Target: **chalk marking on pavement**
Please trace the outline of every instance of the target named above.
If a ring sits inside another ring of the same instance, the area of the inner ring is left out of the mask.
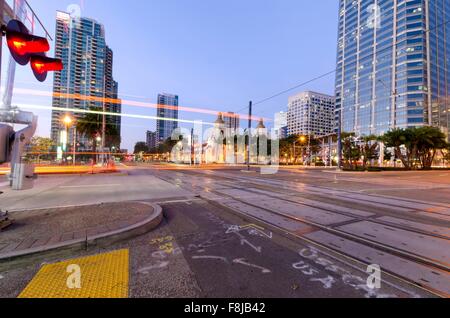
[[[244,246],[246,244],[256,251],[256,252],[261,253],[262,249],[261,247],[257,247],[252,244],[246,239],[241,239],[241,246]]]
[[[61,189],[82,188],[87,188],[104,187],[115,187],[122,186],[119,184],[101,184],[97,185],[86,185],[68,186],[62,186],[58,187]]]
[[[241,259],[237,259],[233,260],[233,263],[238,264],[239,264],[250,267],[254,268],[259,269],[261,270],[263,274],[267,274],[272,272],[269,269],[253,264],[246,262],[246,260],[242,258]]]
[[[248,230],[250,235],[257,235],[271,239],[273,238],[273,233],[271,232],[267,233],[263,232],[266,230],[264,228],[254,224],[248,224],[250,225],[241,226],[233,225],[228,228],[226,232],[226,234],[235,233],[242,232],[240,231]]]
[[[336,281],[332,276],[328,276],[328,277],[320,279],[316,278],[313,278],[309,280],[312,282],[319,282],[323,284],[323,288],[327,289],[331,289],[332,288],[334,283],[336,283]]]
[[[169,263],[168,261],[159,261],[157,264],[142,268],[137,271],[138,273],[143,274],[147,274],[152,270],[157,269],[161,269],[166,267],[170,264]]]
[[[222,262],[228,263],[228,262],[227,258],[218,256],[192,256],[192,259],[197,260],[207,259],[212,260],[217,260],[224,261]]]
[[[249,246],[254,250],[259,253],[263,252],[262,251],[262,248],[260,246],[256,246],[249,242],[243,235],[238,232],[234,232],[240,239],[241,246],[243,246],[247,244]]]
[[[309,247],[301,250],[299,254],[302,258],[307,259],[322,267],[326,271],[332,272],[340,278],[344,284],[353,288],[358,291],[362,291],[366,293],[364,297],[369,298],[375,297],[378,298],[396,298],[396,295],[384,294],[375,289],[371,289],[367,286],[366,282],[362,277],[352,274],[345,269],[337,265],[332,261],[319,255],[319,253],[331,257],[328,253],[320,252],[315,248]],[[311,277],[310,282],[321,282],[324,286],[325,289],[331,289],[336,281],[332,276],[320,279]],[[307,273],[302,270],[308,269],[312,269],[312,267],[301,260],[300,262],[292,265],[296,270],[301,270],[304,275],[311,276]],[[312,276],[316,276],[320,273],[316,270],[311,270]],[[399,289],[406,293],[411,293],[402,289],[401,289]],[[417,297],[417,294],[412,294],[412,297]],[[392,286],[392,285],[384,281],[385,284]],[[330,278],[333,278],[332,282]]]

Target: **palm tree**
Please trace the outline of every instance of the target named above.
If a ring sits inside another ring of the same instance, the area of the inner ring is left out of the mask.
[[[355,144],[355,134],[353,133],[347,133],[343,132],[341,135],[342,143],[342,155],[345,161],[345,166],[350,169],[353,170],[353,169],[357,169],[357,161],[360,159],[361,155],[361,151],[359,147]]]
[[[444,133],[441,132],[439,128],[426,126],[418,128],[397,129],[391,130],[382,137],[382,140],[386,143],[387,147],[394,147],[396,156],[400,159],[407,170],[410,170],[416,168],[417,162],[420,162],[422,169],[431,169],[435,157],[437,152],[447,147],[446,137]],[[404,148],[404,152],[402,151],[402,147]]]
[[[385,143],[388,148],[394,148],[395,153],[395,157],[400,159],[407,170],[411,170],[414,165],[414,158],[417,151],[416,140],[415,142],[414,132],[405,129],[401,129],[397,128],[390,131],[380,138]],[[405,147],[406,154],[402,151],[402,147]]]
[[[92,108],[90,113],[86,113],[83,117],[77,120],[77,132],[84,136],[93,143],[92,150],[95,154],[97,151],[97,138],[102,135],[102,128],[103,117],[101,109],[97,108]],[[106,136],[105,145],[119,147],[121,142],[118,130],[115,125],[107,121],[106,123],[105,136]],[[94,156],[94,165],[96,162],[96,156]]]
[[[378,152],[377,154],[378,146],[378,142],[373,142],[377,140],[377,136],[373,135],[368,135],[370,136],[366,136],[362,137],[363,143],[364,143],[362,148],[363,164],[363,168],[366,169],[369,161],[373,160],[378,158]]]
[[[445,134],[439,129],[435,127],[430,127],[426,126],[417,129],[417,156],[421,163],[422,169],[431,169],[433,162],[438,151],[444,149],[448,146]]]

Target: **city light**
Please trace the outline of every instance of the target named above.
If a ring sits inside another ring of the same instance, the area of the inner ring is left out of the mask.
[[[337,0],[335,5],[324,5],[318,1],[169,1],[62,1],[0,0],[0,32],[5,50],[0,57],[0,298],[17,298],[14,312],[32,303],[26,299],[98,299],[111,299],[113,311],[121,298],[147,298],[150,303],[146,312],[150,315],[161,311],[168,316],[250,316],[257,313],[280,316],[304,315],[328,309],[332,314],[366,313],[335,299],[374,299],[366,308],[382,306],[375,299],[450,299],[450,99],[447,95],[450,79],[446,58],[450,56],[450,0],[383,1],[367,0]],[[132,308],[123,307],[123,316],[132,315]]]
[[[63,119],[63,123],[67,126],[70,126],[73,122],[74,121],[73,118],[69,115],[65,115]]]
[[[34,56],[31,58],[31,62],[32,68],[33,70],[40,74],[51,71],[59,71],[63,69],[63,65],[61,61],[62,60],[47,58],[49,57],[39,56]]]
[[[28,35],[23,34],[16,32],[11,32],[11,34],[7,36],[7,41],[8,45],[11,50],[19,55],[23,56],[23,55],[35,53],[46,52],[50,50],[49,44],[46,38],[39,37]]]

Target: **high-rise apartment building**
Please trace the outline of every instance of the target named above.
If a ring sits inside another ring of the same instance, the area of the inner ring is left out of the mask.
[[[336,85],[336,119],[342,118],[342,131],[355,132],[361,135],[382,134],[394,128],[416,127],[426,125],[438,126],[448,134],[450,126],[449,80],[450,46],[450,0],[340,0]]]
[[[289,97],[287,121],[289,135],[306,135],[323,136],[331,134],[334,130],[335,124],[334,118],[335,114],[335,97],[315,92],[308,91]]]
[[[78,120],[83,118],[84,114],[76,111],[77,109],[86,110],[104,110],[109,113],[116,113],[120,116],[106,116],[107,125],[115,125],[120,136],[121,114],[121,104],[118,100],[114,101],[118,96],[118,84],[113,78],[113,51],[106,45],[104,27],[93,19],[83,18],[73,18],[67,13],[58,11],[56,18],[55,56],[63,60],[64,70],[54,73],[52,122],[51,129],[51,136],[55,143],[59,145],[60,131],[64,128],[61,121],[65,114],[69,113]],[[77,141],[87,148],[88,139],[79,135]],[[69,144],[72,144],[74,129],[69,129]]]
[[[157,103],[157,127],[156,131],[157,135],[157,141],[158,145],[162,143],[172,136],[173,131],[178,128],[178,103],[179,99],[177,95],[168,94],[164,93],[165,94],[158,94]]]
[[[156,132],[151,131],[147,131],[146,136],[146,143],[150,151],[156,148],[157,146],[157,136]]]

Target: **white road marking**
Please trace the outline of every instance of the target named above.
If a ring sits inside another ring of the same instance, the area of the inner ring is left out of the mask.
[[[148,274],[149,272],[150,271],[154,269],[159,269],[167,267],[169,264],[169,262],[167,261],[161,261],[157,264],[153,265],[143,268],[139,269],[138,272],[139,273],[144,274]]]
[[[106,187],[114,187],[121,186],[121,184],[101,184],[97,185],[86,185],[68,186],[60,186],[59,188],[63,189],[80,188],[89,188]]]
[[[225,257],[213,256],[192,256],[192,259],[196,260],[201,259],[205,259],[220,260],[226,263],[228,263],[228,261]]]
[[[261,270],[263,274],[267,274],[272,272],[270,270],[260,266],[246,262],[245,259],[236,259],[232,261],[234,262],[233,263],[251,267]]]

